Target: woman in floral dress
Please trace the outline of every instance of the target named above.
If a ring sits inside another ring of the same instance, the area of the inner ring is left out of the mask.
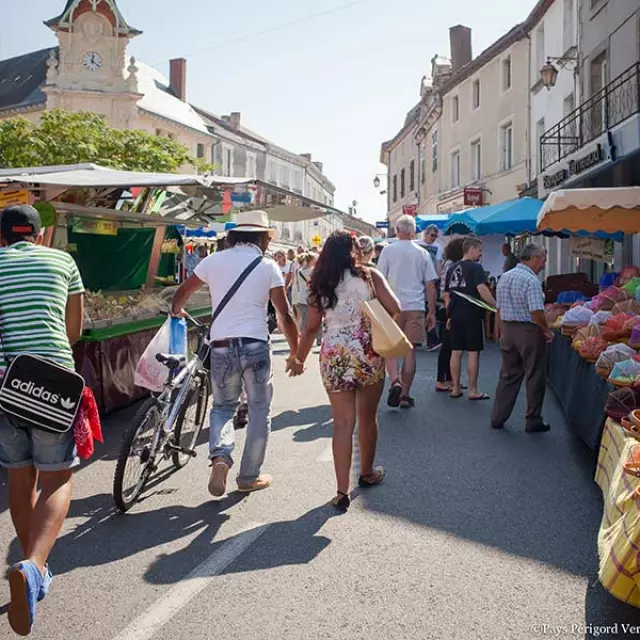
[[[332,503],[337,509],[346,510],[350,504],[349,492],[353,434],[357,417],[361,465],[359,483],[362,488],[377,485],[384,480],[384,469],[374,467],[378,428],[377,411],[384,384],[385,372],[384,359],[373,351],[370,320],[361,313],[361,303],[376,297],[393,317],[400,313],[399,303],[383,276],[376,270],[357,265],[357,246],[353,237],[347,232],[335,232],[327,239],[311,278],[308,314],[296,356],[287,363],[292,375],[300,375],[316,334],[324,317],[325,327],[320,354],[320,368],[323,382],[331,403],[333,416],[333,453],[337,484],[337,494]]]

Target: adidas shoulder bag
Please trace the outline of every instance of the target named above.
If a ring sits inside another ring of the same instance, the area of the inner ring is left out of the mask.
[[[0,411],[22,422],[27,426],[55,433],[65,433],[73,427],[80,405],[85,385],[84,379],[74,371],[67,369],[41,357],[29,354],[20,354],[10,362],[0,388]]]

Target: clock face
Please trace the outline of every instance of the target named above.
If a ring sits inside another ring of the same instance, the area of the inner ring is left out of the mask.
[[[86,69],[90,71],[94,72],[100,69],[103,65],[103,61],[102,57],[99,53],[95,52],[86,52],[83,57],[83,64]]]

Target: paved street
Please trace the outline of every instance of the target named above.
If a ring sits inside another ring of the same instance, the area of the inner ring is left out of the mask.
[[[528,640],[540,637],[593,638],[623,637],[580,628],[586,622],[599,625],[627,622],[640,623],[640,611],[623,606],[604,592],[597,582],[596,536],[601,514],[600,490],[592,483],[593,457],[567,429],[550,396],[546,414],[554,426],[551,434],[530,436],[522,432],[521,410],[505,433],[488,430],[491,402],[471,403],[432,392],[436,355],[420,352],[416,410],[403,412],[382,407],[379,460],[389,472],[386,484],[358,494],[348,514],[339,516],[326,503],[335,493],[330,447],[330,412],[314,358],[302,379],[284,377],[284,344],[277,342],[273,432],[266,470],[275,476],[273,489],[246,497],[234,493],[218,502],[206,493],[207,468],[205,435],[199,457],[184,470],[149,488],[144,501],[125,516],[115,513],[110,493],[120,430],[132,411],[113,416],[106,424],[107,443],[98,457],[78,472],[71,513],[51,560],[56,577],[51,595],[40,608],[34,638],[50,640],[153,640],[223,638],[232,640],[365,639],[465,639]],[[2,481],[0,535],[7,564],[19,559],[6,504],[6,483]],[[483,356],[482,390],[493,393],[499,358],[494,347]],[[12,637],[5,614],[0,619],[0,638]],[[8,597],[8,584],[2,583],[1,605]]]

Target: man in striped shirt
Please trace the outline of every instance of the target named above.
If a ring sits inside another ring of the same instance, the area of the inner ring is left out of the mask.
[[[81,336],[83,315],[83,286],[78,269],[72,257],[63,252],[41,246],[41,226],[38,212],[31,206],[15,206],[4,209],[0,214],[0,378],[11,360],[20,353],[38,355],[70,369],[75,368],[71,345]],[[78,465],[73,430],[61,435],[31,428],[0,412],[0,465],[8,469],[10,511],[25,560],[12,567],[9,574],[11,594],[9,621],[14,631],[21,635],[28,635],[32,629],[37,602],[46,596],[52,579],[47,560],[66,517],[70,505],[72,468]]]

